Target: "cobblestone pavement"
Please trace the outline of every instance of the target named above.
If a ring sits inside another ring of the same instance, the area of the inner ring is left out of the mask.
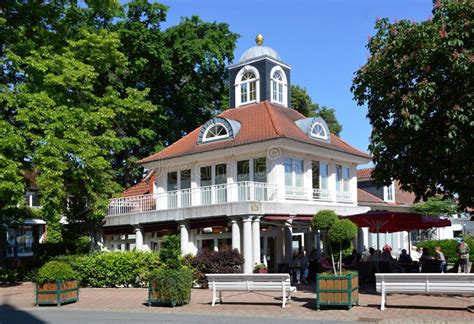
[[[316,312],[315,305],[315,293],[307,287],[301,287],[293,296],[293,301],[287,308],[281,308],[281,301],[278,293],[268,292],[257,293],[239,292],[223,292],[223,303],[214,307],[210,306],[212,292],[206,289],[193,289],[190,304],[177,308],[165,307],[147,306],[147,288],[81,288],[80,293],[80,298],[78,302],[61,306],[61,310],[100,310],[134,312],[144,312],[170,314],[195,314],[225,316],[239,316],[273,318],[333,320],[396,323],[420,323],[424,322],[445,323],[461,322],[474,323],[474,313],[468,310],[474,307],[474,296],[464,296],[407,295],[397,294],[389,295],[387,299],[387,308],[383,311],[379,311],[380,301],[380,295],[374,293],[360,293],[360,306],[355,306],[349,311],[345,309],[324,309]],[[34,286],[31,282],[16,286],[0,288],[0,305],[26,310],[34,308]]]

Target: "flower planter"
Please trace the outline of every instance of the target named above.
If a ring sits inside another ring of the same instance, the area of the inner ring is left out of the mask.
[[[163,305],[170,305],[174,307],[178,305],[188,304],[190,300],[191,296],[191,288],[189,288],[189,291],[187,295],[187,300],[183,302],[178,302],[174,300],[170,300],[164,299],[160,296],[160,292],[158,286],[158,282],[156,281],[151,280],[149,283],[148,288],[148,306],[151,306],[152,304]]]
[[[59,306],[64,303],[79,301],[79,289],[77,280],[70,280],[64,281],[58,280],[55,282],[46,282],[42,284],[36,283],[36,306],[41,305],[55,305]]]
[[[358,292],[358,273],[340,276],[322,276],[318,274],[316,277],[316,302],[317,310],[319,310],[321,305],[328,306],[347,306],[350,310],[353,304],[358,304],[359,297]]]

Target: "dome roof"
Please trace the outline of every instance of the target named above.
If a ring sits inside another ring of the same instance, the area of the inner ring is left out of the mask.
[[[267,56],[275,59],[281,62],[281,58],[279,54],[273,49],[272,48],[260,45],[259,45],[252,47],[245,51],[243,55],[239,58],[239,63],[263,56]]]

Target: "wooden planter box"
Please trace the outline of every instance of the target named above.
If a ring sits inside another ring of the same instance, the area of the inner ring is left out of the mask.
[[[163,300],[160,296],[159,290],[155,281],[150,281],[148,287],[148,306],[151,306],[152,304],[165,305],[170,305],[174,308],[177,304],[176,301]],[[188,300],[183,303],[185,304],[189,304],[191,295],[191,287],[189,290]]]
[[[59,306],[64,303],[79,301],[79,289],[77,280],[72,280],[64,281],[58,280],[55,282],[46,282],[42,284],[36,284],[36,306],[41,305],[55,305]]]
[[[317,310],[319,310],[321,305],[328,306],[347,306],[350,310],[353,304],[358,304],[359,299],[358,290],[358,274],[350,274],[346,276],[322,276],[318,274],[316,277],[316,302]]]

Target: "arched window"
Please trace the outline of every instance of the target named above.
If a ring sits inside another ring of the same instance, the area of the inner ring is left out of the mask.
[[[235,85],[234,85],[236,89],[235,93],[236,97],[236,107],[241,105],[260,101],[259,100],[259,74],[257,69],[251,66],[247,66],[241,69],[237,75]]]
[[[275,66],[271,71],[271,101],[287,106],[287,81],[286,76],[283,70],[279,66]]]
[[[310,135],[311,136],[315,138],[326,139],[324,140],[328,139],[328,135],[325,128],[321,123],[317,122],[315,122],[312,126],[311,130]]]
[[[212,141],[217,140],[224,139],[229,137],[229,132],[226,127],[222,124],[218,123],[210,125],[210,126],[206,129],[202,138],[202,142]]]

